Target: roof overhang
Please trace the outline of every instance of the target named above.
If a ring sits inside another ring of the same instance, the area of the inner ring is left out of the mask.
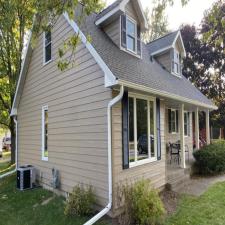
[[[181,53],[182,57],[186,57],[186,52],[183,41],[181,34],[180,30],[179,32],[178,30],[176,37],[175,37],[173,42],[172,45],[169,45],[163,48],[151,53],[151,56],[153,56],[161,54],[171,49],[174,49],[176,45],[176,43],[178,43],[181,49]]]
[[[140,1],[141,0],[122,0],[121,3],[110,11],[106,13],[106,14],[95,21],[95,23],[98,27],[99,26],[103,24],[107,22],[106,21],[118,14],[122,14],[125,13],[125,8],[128,2],[131,1],[133,3],[137,13],[138,17],[141,22],[141,29],[144,30],[148,29],[148,25],[147,22],[142,5]]]
[[[159,96],[163,98],[167,98],[175,100],[180,102],[185,103],[206,109],[213,110],[217,110],[218,108],[218,107],[212,104],[208,104],[200,102],[196,100],[191,99],[184,97],[171,93],[164,91],[155,89],[134,83],[119,79],[117,82],[118,85],[122,85],[125,87],[140,91],[149,93]]]

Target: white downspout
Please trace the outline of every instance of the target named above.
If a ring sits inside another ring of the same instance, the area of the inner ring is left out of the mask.
[[[123,84],[120,88],[120,92],[119,95],[118,95],[109,102],[107,111],[108,123],[108,186],[109,192],[108,194],[109,202],[105,208],[88,221],[83,225],[91,225],[95,223],[96,222],[110,211],[112,206],[112,133],[111,129],[112,119],[111,110],[113,105],[114,105],[122,99],[124,92],[124,88]]]
[[[15,141],[15,162],[16,166],[14,170],[6,173],[0,176],[0,180],[1,179],[10,175],[16,172],[18,167],[18,156],[17,152],[18,148],[18,144],[17,139],[18,141],[17,137],[18,133],[18,125],[16,117],[14,117],[15,126],[16,130]]]

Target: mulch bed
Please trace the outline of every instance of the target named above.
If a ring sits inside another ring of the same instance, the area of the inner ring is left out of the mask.
[[[163,190],[160,194],[160,197],[164,205],[165,209],[167,213],[167,215],[171,215],[172,214],[176,211],[178,203],[180,198],[180,194],[177,193],[171,190],[168,190],[167,189]]]

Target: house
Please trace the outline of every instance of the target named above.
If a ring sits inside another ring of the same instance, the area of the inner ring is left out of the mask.
[[[207,143],[210,143],[209,124],[209,111],[217,108],[211,102],[182,75],[182,58],[186,55],[180,31],[176,31],[147,44],[141,43],[141,33],[147,29],[146,20],[140,2],[135,0],[118,0],[107,8],[98,14],[93,14],[87,17],[80,26],[66,14],[62,15],[51,30],[40,35],[34,48],[29,44],[26,51],[26,56],[23,63],[11,114],[17,123],[17,137],[18,165],[31,164],[35,166],[39,182],[46,187],[51,187],[52,181],[52,169],[58,169],[60,176],[60,184],[59,191],[63,193],[69,193],[76,184],[81,183],[93,186],[98,200],[98,204],[100,208],[107,206],[104,213],[110,210],[112,216],[116,215],[120,206],[117,200],[120,185],[125,182],[131,182],[143,178],[149,178],[156,188],[161,188],[167,183],[166,170],[166,143],[180,141],[181,157],[181,167],[185,169],[185,146],[188,145],[191,152],[193,147],[193,133],[196,138],[196,147],[199,148],[199,111],[205,111],[206,117]],[[76,66],[63,72],[57,68],[58,56],[58,49],[73,33],[79,33],[81,41],[76,50]],[[92,39],[91,43],[86,40],[89,34]],[[195,123],[195,131],[193,132],[192,125],[193,119]]]

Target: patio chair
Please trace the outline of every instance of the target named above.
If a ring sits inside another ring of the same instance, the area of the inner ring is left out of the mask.
[[[179,144],[175,143],[170,143],[169,141],[169,146],[170,160],[170,164],[172,164],[173,157],[175,162],[176,161],[177,161],[179,166],[181,160],[180,155],[180,149]]]

